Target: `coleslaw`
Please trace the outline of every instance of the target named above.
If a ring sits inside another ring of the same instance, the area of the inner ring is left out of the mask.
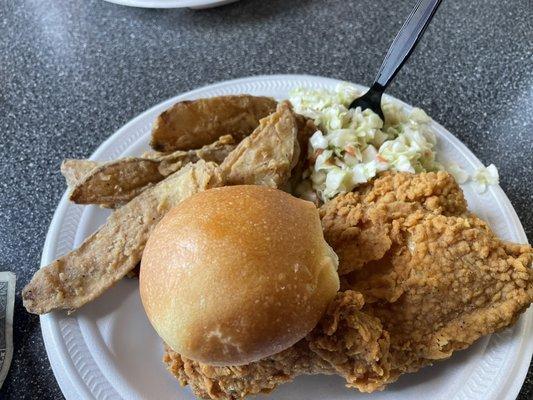
[[[350,84],[339,84],[335,91],[299,88],[291,92],[290,100],[297,112],[309,118],[313,119],[318,128],[309,141],[309,155],[311,167],[307,170],[305,175],[309,180],[314,191],[322,201],[327,201],[339,194],[351,191],[359,184],[367,182],[382,171],[390,170],[415,173],[440,170],[444,167],[436,161],[436,136],[429,126],[431,120],[423,110],[415,108],[408,114],[397,104],[383,100],[382,107],[385,117],[385,123],[372,110],[348,109],[351,102],[362,94]]]

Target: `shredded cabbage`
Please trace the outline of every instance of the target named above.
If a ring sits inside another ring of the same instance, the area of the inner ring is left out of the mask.
[[[459,184],[463,184],[467,182],[469,178],[469,174],[460,166],[454,163],[446,165],[446,169],[454,178]]]
[[[305,175],[309,177],[312,188],[323,201],[327,201],[339,194],[351,191],[359,184],[367,182],[382,171],[389,170],[401,171],[414,173],[444,169],[435,159],[436,136],[429,127],[431,120],[423,110],[415,108],[408,114],[397,104],[384,100],[382,106],[385,117],[385,123],[372,110],[348,109],[352,101],[362,94],[350,84],[339,84],[335,90],[315,90],[299,88],[291,92],[290,100],[297,112],[314,120],[319,130],[309,140],[309,156],[312,165]]]
[[[491,164],[487,167],[482,167],[477,169],[473,174],[472,179],[474,186],[478,193],[484,193],[489,185],[497,185],[499,182],[499,174],[495,164]]]

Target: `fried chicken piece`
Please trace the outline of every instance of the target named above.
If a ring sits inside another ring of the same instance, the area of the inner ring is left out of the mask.
[[[326,240],[335,250],[339,258],[339,274],[343,275],[360,268],[369,261],[381,259],[391,247],[398,233],[399,221],[419,210],[443,215],[459,215],[466,212],[466,203],[462,191],[451,175],[444,172],[432,172],[420,174],[400,173],[387,173],[347,194],[338,196],[320,208],[320,212]]]
[[[206,399],[221,400],[234,400],[241,399],[249,395],[264,393],[269,393],[281,384],[292,381],[299,374],[314,374],[328,368],[328,364],[320,360],[314,353],[310,351],[305,341],[301,341],[288,349],[275,355],[247,365],[226,367],[212,366],[186,359],[166,346],[163,361],[166,365],[169,372],[176,377],[182,386],[189,385],[196,396]]]
[[[28,312],[42,314],[58,309],[74,310],[95,299],[135,268],[140,261],[147,240],[152,230],[167,212],[184,199],[196,193],[222,184],[216,164],[202,161],[190,164],[153,187],[147,190],[113,213],[99,230],[90,236],[77,248],[37,271],[22,293],[23,303]]]
[[[370,392],[383,389],[383,382],[388,380],[390,367],[389,352],[389,334],[383,329],[379,320],[361,311],[364,304],[364,298],[360,293],[348,290],[340,293],[329,306],[326,314],[318,325],[307,338],[309,342],[309,348],[321,358],[329,363],[336,373],[344,377],[348,387],[355,388],[362,392]]]
[[[466,211],[466,203],[461,191],[453,179],[444,172],[421,174],[387,174],[359,188],[355,192],[342,195],[322,207],[321,214],[326,238],[341,259],[341,290],[351,289],[362,293],[366,301],[362,311],[379,319],[390,336],[391,372],[381,383],[387,384],[397,379],[402,373],[413,372],[434,361],[449,357],[454,351],[466,348],[483,335],[489,334],[512,324],[533,300],[533,271],[529,267],[533,259],[533,251],[530,246],[505,243],[497,238],[486,223]]]
[[[449,358],[454,351],[464,349],[481,337],[511,325],[533,300],[533,271],[530,267],[533,260],[533,251],[530,246],[507,243],[499,240],[484,222],[475,216],[455,217],[418,212],[404,219],[399,230],[401,241],[396,243],[383,260],[365,265],[362,269],[349,275],[345,285],[362,291],[366,298],[373,298],[377,300],[364,306],[363,311],[378,318],[390,334],[391,376],[382,383],[390,383],[403,373],[416,371],[434,361]]]
[[[278,354],[244,366],[216,367],[188,360],[166,347],[163,361],[170,373],[176,377],[181,385],[190,385],[194,393],[201,398],[217,400],[234,400],[241,399],[248,395],[270,392],[283,383],[291,381],[299,374],[330,374],[337,373],[346,378],[348,387],[355,387],[363,391],[370,391],[382,388],[380,383],[388,378],[389,365],[388,352],[389,338],[378,319],[369,316],[360,311],[364,303],[363,298],[359,293],[348,291],[339,293],[329,307],[323,319],[310,335],[290,348]]]

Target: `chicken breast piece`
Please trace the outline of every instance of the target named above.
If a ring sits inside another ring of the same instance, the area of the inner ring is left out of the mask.
[[[383,385],[396,380],[401,373],[412,372],[432,362],[449,357],[454,351],[464,349],[482,336],[511,325],[533,300],[533,273],[530,267],[533,259],[533,251],[530,246],[506,243],[498,239],[484,221],[466,212],[466,204],[460,190],[450,177],[442,172],[416,175],[397,174],[384,176],[352,193],[339,196],[321,209],[326,238],[341,258],[341,269],[345,274],[341,280],[341,289],[361,292],[365,299],[364,312],[379,319],[390,336],[391,369],[389,378],[384,380]]]
[[[232,135],[238,142],[249,134],[259,125],[259,120],[269,115],[275,111],[277,102],[272,98],[247,95],[235,95],[233,96],[221,96],[190,101],[183,101],[174,105],[159,115],[154,123],[150,145],[154,150],[168,152],[179,150],[185,150],[196,149],[213,142],[223,135]]]
[[[298,375],[318,373],[321,366],[328,370],[328,363],[323,362],[310,351],[306,342],[302,341],[282,352],[257,362],[242,366],[234,366],[228,367],[212,366],[186,359],[165,345],[165,353],[163,359],[168,371],[177,378],[178,382],[183,386],[189,385],[194,394],[202,399],[225,400],[233,400],[242,399],[250,395],[265,393],[269,393],[282,384],[291,381]]]
[[[161,153],[155,153],[149,154],[144,157],[128,157],[105,163],[98,163],[88,160],[65,160],[61,166],[61,170],[69,185],[70,191],[69,199],[78,204],[95,204],[111,208],[115,208],[128,202],[145,190],[181,168],[188,163],[201,160],[221,163],[224,159],[235,147],[235,142],[230,135],[222,137],[218,140],[197,150],[183,151],[177,151],[169,154]]]
[[[339,374],[346,378],[348,386],[367,391],[379,389],[382,381],[388,379],[388,336],[377,319],[367,315],[360,311],[364,303],[363,298],[359,293],[349,291],[338,294],[329,307],[323,319],[310,335],[290,348],[278,354],[244,366],[216,367],[189,360],[176,353],[167,346],[163,360],[171,374],[177,378],[181,385],[189,385],[195,394],[201,398],[219,400],[237,400],[253,394],[270,392],[283,383],[291,381],[298,375],[307,374]]]
[[[84,241],[80,247],[76,249],[37,271],[22,293],[23,303],[29,313],[42,314],[58,309],[74,310],[95,299],[134,268],[139,262],[147,240],[152,230],[159,221],[172,207],[193,194],[213,187],[220,186],[222,182],[218,173],[216,164],[202,161],[190,164],[153,187],[145,191],[130,202],[113,213],[99,230]]]
[[[387,383],[394,380],[402,373],[413,372],[435,361],[450,357],[454,351],[465,349],[482,336],[492,333],[513,324],[521,313],[533,302],[533,249],[528,245],[505,243],[498,239],[483,221],[474,216],[458,217],[429,214],[417,214],[405,220],[401,229],[403,242],[395,245],[387,257],[378,263],[367,265],[349,276],[350,286],[369,293],[369,297],[378,297],[377,301],[366,304],[363,310],[379,319],[390,334],[392,371]],[[361,275],[362,270],[368,270],[367,274]],[[356,284],[364,280],[364,285]]]
[[[324,361],[328,362],[329,366],[337,374],[345,378],[347,387],[355,388],[362,392],[370,392],[383,389],[383,382],[388,380],[390,371],[389,344],[389,336],[378,319],[362,311],[364,304],[364,297],[358,292],[348,290],[339,293],[335,299],[330,305],[325,315],[316,327],[307,338],[310,349]]]
[[[278,105],[277,111],[266,118],[262,119],[256,130],[239,144],[233,152],[229,154],[220,167],[221,173],[227,185],[249,184],[261,185],[280,188],[289,181],[292,170],[298,162],[300,154],[300,148],[298,142],[298,127],[296,117],[289,102],[283,102]]]
[[[395,237],[398,233],[398,222],[417,211],[425,211],[437,214],[452,215],[460,215],[466,212],[466,203],[462,191],[451,175],[444,172],[432,172],[420,174],[400,173],[387,173],[377,178],[370,183],[359,187],[353,192],[338,196],[320,208],[320,212],[326,241],[334,248],[339,258],[339,274],[344,275],[361,267],[372,260],[380,260],[392,246]]]

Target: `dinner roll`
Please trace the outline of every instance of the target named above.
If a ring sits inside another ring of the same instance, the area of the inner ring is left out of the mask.
[[[140,273],[140,295],[148,317],[157,332],[171,348],[185,357],[212,365],[243,365],[280,352],[303,338],[314,328],[339,289],[338,257],[324,240],[318,211],[312,203],[299,199],[279,190],[258,186],[231,186],[212,189],[195,195],[182,202],[166,215],[151,234],[143,254]]]

